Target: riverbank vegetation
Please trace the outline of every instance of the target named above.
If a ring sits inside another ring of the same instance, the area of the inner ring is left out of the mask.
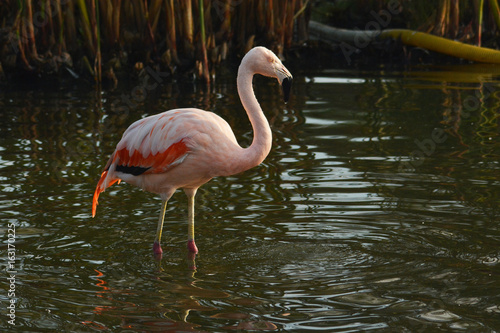
[[[147,68],[166,71],[172,74],[190,74],[209,83],[217,65],[230,58],[239,58],[254,45],[265,45],[281,56],[306,45],[310,48],[305,55],[311,55],[311,48],[320,48],[322,41],[310,43],[308,29],[310,18],[335,27],[356,30],[377,30],[402,28],[425,32],[470,44],[499,49],[500,13],[498,0],[442,0],[438,1],[382,0],[337,1],[315,0],[116,0],[3,0],[0,5],[0,81],[7,82],[12,79],[47,77],[93,78],[97,82],[107,81],[116,83],[121,75],[129,77]],[[407,61],[409,51],[401,44],[384,41],[366,46],[353,45],[352,54],[363,62]],[[339,59],[346,58],[340,42],[329,46],[328,54]]]
[[[255,44],[267,45],[279,54],[292,45],[292,41],[306,40],[306,27],[305,10],[308,1],[300,0],[285,1],[201,0],[44,0],[5,0],[0,6],[1,27],[0,44],[0,74],[11,73],[15,75],[21,73],[34,75],[56,73],[63,75],[69,74],[73,76],[90,75],[98,82],[107,79],[115,81],[117,72],[132,69],[138,70],[149,65],[167,69],[171,72],[194,70],[196,75],[208,81],[211,68],[233,54],[242,55]]]

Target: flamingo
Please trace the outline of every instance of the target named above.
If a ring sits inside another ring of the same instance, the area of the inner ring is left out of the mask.
[[[244,56],[238,69],[237,82],[238,93],[242,104],[247,113],[253,129],[253,141],[249,147],[243,148],[239,145],[229,124],[222,118],[211,112],[193,108],[174,109],[136,121],[126,130],[104,168],[94,193],[92,207],[92,217],[95,217],[99,194],[114,183],[124,181],[150,192],[159,194],[162,200],[162,205],[153,246],[153,253],[161,257],[163,251],[160,244],[167,202],[177,189],[183,189],[188,199],[188,251],[194,255],[198,253],[194,235],[194,210],[195,196],[198,188],[216,176],[229,176],[245,171],[258,165],[263,161],[270,151],[272,143],[272,135],[270,126],[254,94],[252,83],[254,73],[276,78],[282,87],[285,103],[289,98],[292,76],[276,55],[265,47],[255,47]]]

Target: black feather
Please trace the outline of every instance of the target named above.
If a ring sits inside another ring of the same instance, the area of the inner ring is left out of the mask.
[[[127,173],[136,176],[140,175],[150,169],[150,167],[131,166],[121,165],[117,165],[115,170],[119,172]]]

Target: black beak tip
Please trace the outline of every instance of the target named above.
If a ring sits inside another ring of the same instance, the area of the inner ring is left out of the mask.
[[[284,99],[285,104],[286,103],[289,101],[291,88],[292,80],[291,76],[286,78],[284,78],[282,82],[282,87]]]

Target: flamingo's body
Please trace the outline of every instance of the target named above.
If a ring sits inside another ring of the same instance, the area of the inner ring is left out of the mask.
[[[291,75],[274,53],[263,47],[255,47],[243,59],[238,72],[238,91],[243,105],[251,121],[254,132],[254,140],[249,148],[240,147],[228,123],[214,113],[192,108],[171,110],[136,121],[124,133],[114,152],[105,167],[94,193],[92,215],[95,216],[99,194],[114,183],[122,180],[139,187],[147,191],[160,194],[163,202],[153,249],[158,254],[162,253],[160,242],[166,203],[177,189],[182,188],[188,196],[189,216],[188,249],[194,253],[198,251],[194,241],[194,197],[198,188],[212,178],[218,176],[226,176],[242,172],[260,164],[269,153],[271,146],[271,129],[253,93],[252,80],[254,73],[276,77],[283,86],[286,99],[288,97]]]

